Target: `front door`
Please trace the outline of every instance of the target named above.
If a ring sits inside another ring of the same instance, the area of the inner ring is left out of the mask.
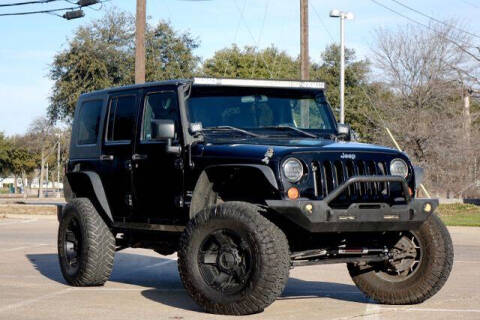
[[[103,142],[102,153],[100,157],[102,179],[107,198],[113,214],[117,220],[131,215],[133,211],[132,182],[132,166],[131,159],[135,137],[138,109],[137,92],[133,91],[111,96],[109,100],[108,111]]]
[[[161,119],[170,119],[175,121],[176,137],[172,143],[177,145],[182,138],[178,105],[178,98],[176,89],[158,88],[145,91],[142,101],[142,109],[139,134],[132,159],[134,170],[134,183],[137,214],[141,217],[147,217],[159,223],[175,221],[177,217],[182,220],[183,184],[183,177],[182,162],[179,156],[166,152],[167,141],[152,140],[152,120]]]

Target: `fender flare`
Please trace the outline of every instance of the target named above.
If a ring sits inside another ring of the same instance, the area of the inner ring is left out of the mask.
[[[212,165],[205,168],[201,173],[194,188],[189,211],[189,217],[192,218],[202,209],[212,201],[215,194],[213,191],[213,183],[210,179],[208,172],[220,168],[252,168],[260,172],[268,183],[276,190],[278,190],[278,184],[274,173],[271,168],[265,165],[253,164],[221,164],[217,165]]]
[[[65,186],[65,197],[67,201],[72,198],[76,197],[77,194],[82,193],[79,189],[78,182],[76,181],[78,176],[82,176],[87,177],[94,195],[105,215],[108,218],[109,222],[113,222],[113,217],[111,211],[102,182],[100,176],[96,172],[90,171],[80,171],[76,172],[72,172],[67,174],[64,180]]]

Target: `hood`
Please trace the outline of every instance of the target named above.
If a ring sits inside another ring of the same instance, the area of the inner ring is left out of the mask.
[[[247,139],[236,139],[236,141],[231,141],[234,139],[216,140],[210,140],[198,145],[197,145],[195,154],[205,157],[213,157],[243,159],[250,159],[256,162],[264,158],[267,150],[273,149],[273,159],[281,158],[291,153],[316,152],[357,152],[380,153],[396,154],[401,153],[394,149],[386,147],[369,144],[354,142],[335,141],[326,139],[275,139],[253,138]]]

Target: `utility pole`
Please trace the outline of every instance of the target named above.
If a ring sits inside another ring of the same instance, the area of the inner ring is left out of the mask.
[[[472,151],[471,142],[471,125],[472,119],[471,121],[470,104],[470,97],[472,93],[472,89],[466,88],[463,91],[464,108],[463,112],[464,122],[464,136],[466,151],[466,156],[469,176],[470,174],[472,178],[472,181],[476,182],[476,158]]]
[[[308,11],[308,0],[300,0],[300,19],[301,41],[301,57],[300,55],[301,63],[301,80],[309,80],[309,34]]]
[[[140,84],[145,83],[145,36],[146,14],[146,0],[137,0],[136,13],[136,22],[135,41],[136,45],[135,52],[135,83]]]
[[[47,160],[46,165],[46,195],[48,198],[48,192],[49,176],[49,165]]]
[[[464,92],[464,123],[465,141],[467,145],[467,147],[470,151],[471,135],[471,124],[470,103],[470,97],[471,93],[472,93],[470,89],[465,89]]]
[[[60,138],[58,142],[57,159],[57,198],[61,197],[60,196],[60,189],[59,185],[60,181],[60,151],[61,145]]]
[[[41,154],[41,164],[39,182],[38,198],[42,198],[44,197],[43,188],[44,176],[45,158],[45,152],[43,148],[42,147]]]
[[[309,80],[309,34],[308,11],[308,0],[300,0],[300,42],[301,50],[300,57],[301,67],[300,65],[301,80]],[[301,124],[302,128],[309,128],[309,106],[305,103],[301,105]]]

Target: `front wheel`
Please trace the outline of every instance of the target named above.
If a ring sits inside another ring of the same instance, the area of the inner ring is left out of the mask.
[[[348,264],[348,270],[356,286],[371,299],[383,304],[412,304],[421,303],[435,294],[441,289],[447,280],[452,268],[454,255],[452,242],[447,229],[440,219],[435,215],[431,215],[418,230],[399,233],[393,242],[393,246],[390,251],[391,257],[387,262],[368,265]]]
[[[288,243],[284,233],[272,223],[261,215],[257,206],[251,204],[239,202],[227,202],[217,206],[206,209],[201,212],[189,222],[180,240],[179,257],[179,272],[185,288],[193,299],[208,312],[220,314],[239,315],[250,314],[259,312],[272,303],[282,292],[288,279],[290,263]]]

